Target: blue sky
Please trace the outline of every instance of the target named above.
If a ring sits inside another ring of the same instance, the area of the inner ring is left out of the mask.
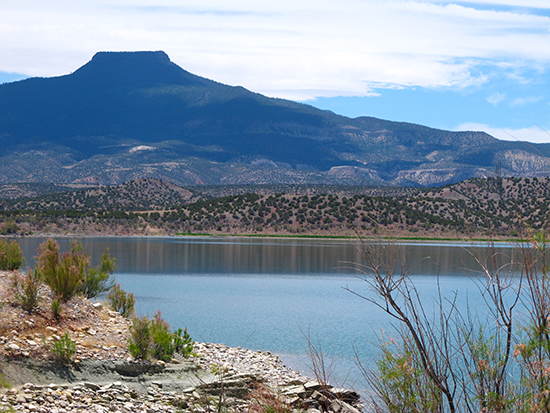
[[[397,121],[406,121],[449,130],[485,130],[497,138],[550,142],[550,32],[550,0],[481,0],[473,1],[403,0],[288,0],[269,1],[234,0],[230,2],[218,0],[155,1],[149,0],[48,0],[1,0],[0,5],[0,82],[12,81],[28,76],[54,76],[70,73],[88,61],[95,52],[102,50],[164,50],[175,63],[195,74],[271,96],[301,101],[351,117],[366,115]]]

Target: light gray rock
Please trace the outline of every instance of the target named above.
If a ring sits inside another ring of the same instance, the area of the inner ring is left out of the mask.
[[[84,382],[84,387],[88,388],[95,391],[99,390],[101,387],[100,385],[90,382]]]

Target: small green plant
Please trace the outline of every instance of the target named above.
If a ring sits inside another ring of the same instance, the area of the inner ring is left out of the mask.
[[[10,242],[6,240],[0,240],[0,270],[13,271],[19,269],[23,265],[24,261],[22,251],[18,243],[14,240]]]
[[[134,315],[135,309],[135,302],[136,300],[133,293],[126,293],[121,287],[119,283],[111,287],[107,296],[107,300],[111,309],[120,313],[124,317],[129,318]]]
[[[219,365],[217,364],[212,364],[210,367],[210,373],[217,375],[221,374],[221,370]]]
[[[108,291],[113,287],[113,283],[110,279],[110,275],[112,275],[116,269],[115,259],[111,257],[107,247],[101,256],[101,264],[98,268],[93,267],[88,269],[85,273],[81,288],[82,294],[87,298],[93,298],[100,294]]]
[[[51,303],[51,309],[55,319],[59,321],[63,308],[62,304],[60,300],[54,298]]]
[[[11,286],[15,299],[17,300],[24,310],[30,313],[37,307],[40,299],[39,294],[39,290],[41,283],[41,276],[39,272],[40,271],[28,269],[25,275],[14,271],[11,282]]]
[[[160,311],[157,311],[152,320],[145,316],[140,318],[136,317],[133,318],[133,323],[130,329],[129,352],[134,358],[147,359],[151,356],[157,360],[170,361],[176,351],[185,357],[189,357],[192,353],[193,347],[193,342],[186,329],[182,330],[181,328],[170,333],[169,324],[163,319]]]
[[[154,316],[153,320],[151,322],[151,330],[152,343],[151,352],[152,356],[159,360],[166,361],[170,361],[174,353],[175,349],[173,341],[173,336],[169,330],[169,324],[163,319],[160,311],[157,311]]]
[[[132,325],[130,328],[129,351],[132,356],[137,359],[148,359],[149,355],[149,350],[151,345],[150,320],[145,316],[140,318],[134,316]]]
[[[3,373],[0,373],[0,387],[9,389],[10,388],[12,387],[12,383],[7,379]]]
[[[76,351],[76,344],[70,337],[68,333],[66,333],[58,340],[54,340],[50,349],[51,352],[55,359],[61,362],[66,363],[70,363]]]
[[[403,337],[396,340],[392,338],[385,342],[381,343],[381,354],[376,362],[377,366],[376,374],[367,375],[368,381],[389,412],[395,413],[406,412],[440,412],[442,397],[441,393],[422,372],[422,367],[419,363],[420,358],[409,337],[403,331]]]
[[[175,352],[180,354],[186,358],[192,355],[193,349],[193,341],[186,328],[183,330],[180,328],[173,332],[172,337],[174,349]]]

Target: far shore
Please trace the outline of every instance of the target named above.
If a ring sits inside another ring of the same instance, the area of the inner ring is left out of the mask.
[[[442,237],[418,237],[382,236],[378,237],[370,235],[369,236],[333,235],[301,234],[254,234],[206,233],[188,233],[162,234],[80,234],[76,233],[72,234],[37,233],[35,234],[18,234],[0,235],[0,238],[151,238],[156,239],[165,238],[169,239],[180,238],[193,238],[198,239],[203,238],[207,239],[212,238],[229,239],[233,238],[256,239],[268,238],[269,239],[301,239],[324,240],[357,241],[361,240],[369,242],[375,241],[380,242],[385,242],[390,241],[400,243],[456,243],[463,244],[482,243],[519,244],[529,240],[517,238],[464,238]]]

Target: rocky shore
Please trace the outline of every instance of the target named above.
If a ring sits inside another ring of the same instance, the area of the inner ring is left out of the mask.
[[[46,305],[29,314],[9,300],[8,287],[10,273],[0,273],[0,291],[4,292],[0,309],[0,376],[5,387],[0,395],[0,412],[51,412],[55,413],[84,412],[175,412],[192,411],[202,413],[224,411],[259,413],[268,410],[267,405],[276,405],[278,413],[294,411],[356,413],[362,409],[357,392],[333,388],[327,384],[317,382],[284,365],[278,357],[270,353],[230,347],[222,344],[194,343],[194,355],[186,359],[177,355],[168,363],[135,361],[127,351],[130,321],[99,303],[93,303],[81,297],[74,298],[64,307],[62,319],[52,319]],[[66,332],[76,344],[75,358],[68,365],[52,359],[50,344]]]

